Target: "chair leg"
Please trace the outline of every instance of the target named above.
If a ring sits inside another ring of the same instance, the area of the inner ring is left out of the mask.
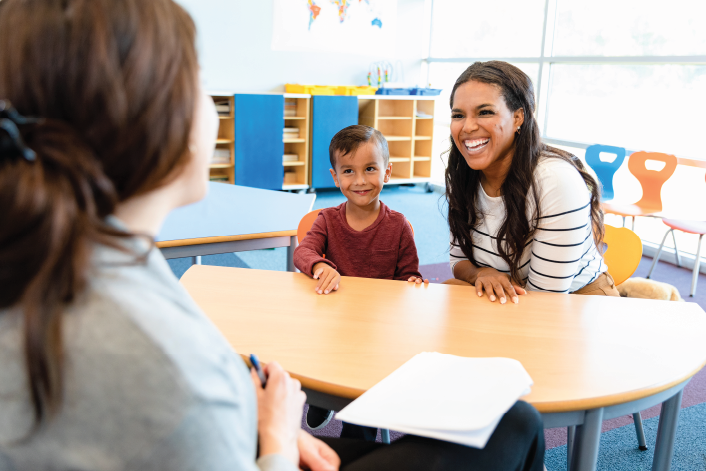
[[[646,442],[643,425],[640,412],[635,412],[633,416],[637,437],[639,449],[643,451],[647,450]]]
[[[383,443],[386,444],[390,444],[390,433],[389,429],[381,429],[381,438]]]
[[[571,462],[573,450],[575,439],[576,430],[576,426],[568,426],[567,429],[567,471],[571,470]]]
[[[650,269],[646,277],[648,279],[650,279],[652,273],[658,261],[664,246],[666,239],[670,232],[673,232],[673,229],[670,228],[665,234],[658,250],[653,259],[653,261]]]
[[[632,216],[632,224],[631,229],[634,233],[635,229],[635,221],[636,217],[634,216]]]
[[[680,267],[682,266],[681,263],[680,255],[678,250],[677,243],[674,230],[672,230],[672,236],[674,244],[677,266]]]
[[[693,297],[695,293],[700,269],[700,257],[702,245],[702,240],[704,236],[702,233],[699,238],[696,255],[692,278],[690,297]]]
[[[622,217],[623,224],[622,227],[625,227],[626,223],[626,218],[627,217],[623,216]]]

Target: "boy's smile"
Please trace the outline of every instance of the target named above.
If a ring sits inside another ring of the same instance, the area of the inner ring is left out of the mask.
[[[369,211],[378,209],[379,203],[379,195],[385,183],[389,181],[391,170],[391,164],[385,165],[383,156],[379,145],[372,140],[361,145],[352,153],[344,155],[337,155],[336,162],[336,170],[332,169],[331,173],[336,185],[340,189],[351,205],[363,210]]]

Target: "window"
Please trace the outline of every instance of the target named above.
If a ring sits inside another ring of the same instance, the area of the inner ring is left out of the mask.
[[[433,0],[431,56],[439,58],[470,57],[535,57],[541,46],[545,0],[508,0],[483,2],[466,0]]]
[[[703,114],[706,107],[706,66],[676,65],[603,65],[554,64],[552,68],[551,85],[548,96],[546,136],[564,140],[622,146],[626,148],[664,152],[686,157],[697,157],[705,151],[701,139],[706,121]]]
[[[436,155],[448,147],[449,95],[456,78],[473,61],[497,59],[512,63],[529,75],[535,86],[538,122],[545,142],[569,149],[581,158],[587,146],[597,143],[624,147],[630,151],[641,150],[671,153],[693,165],[706,160],[706,151],[701,141],[705,125],[703,111],[706,107],[706,30],[703,19],[703,0],[674,0],[668,4],[654,0],[500,0],[489,2],[473,0],[430,0],[432,14],[429,56],[426,60],[427,83],[443,91],[436,110],[438,139],[434,151]],[[682,165],[663,189],[665,210],[701,201],[706,193],[703,168]],[[616,176],[620,181],[620,197],[636,202],[641,193],[638,181],[622,167]],[[637,222],[636,230],[644,240],[659,243],[665,230],[656,219]],[[695,245],[685,240],[681,247],[694,253]]]
[[[668,3],[654,0],[642,0],[638,2],[621,0],[558,0],[553,51],[555,56],[686,56],[706,53],[706,30],[703,19],[703,3],[696,0],[673,0]]]

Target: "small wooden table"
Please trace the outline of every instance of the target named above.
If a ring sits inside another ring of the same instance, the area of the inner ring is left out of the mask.
[[[460,286],[438,285],[417,285],[405,282],[343,277],[338,291],[331,295],[317,295],[314,291],[315,281],[303,274],[193,265],[180,281],[239,353],[256,353],[265,362],[276,360],[306,388],[310,403],[339,410],[419,352],[438,352],[470,357],[507,357],[519,360],[534,380],[531,393],[522,398],[542,412],[545,428],[577,425],[572,470],[595,470],[602,421],[663,403],[653,464],[654,470],[670,470],[683,386],[706,364],[706,314],[697,304],[636,299],[554,294],[533,292],[521,297],[519,305],[500,305],[478,297],[475,290]]]
[[[202,201],[172,211],[165,222],[157,238],[157,245],[166,259],[193,257],[194,264],[200,264],[201,256],[214,254],[282,247],[287,247],[287,269],[294,272],[293,251],[297,244],[296,235],[298,225],[302,217],[311,211],[316,194],[296,194],[246,187],[223,183],[209,182],[209,193]]]

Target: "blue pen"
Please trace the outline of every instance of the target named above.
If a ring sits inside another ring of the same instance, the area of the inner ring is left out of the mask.
[[[263,371],[260,365],[260,363],[256,355],[251,353],[250,357],[250,361],[258,376],[261,382],[263,389],[266,385],[267,380]]]

